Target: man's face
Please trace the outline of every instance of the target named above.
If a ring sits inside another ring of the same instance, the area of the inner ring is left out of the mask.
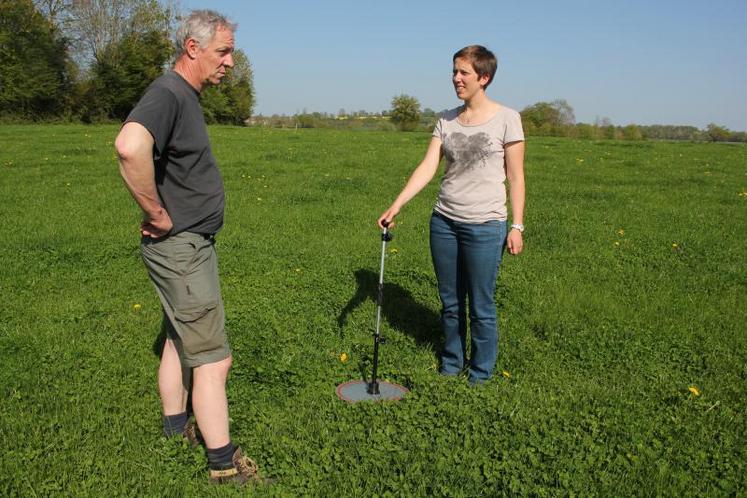
[[[212,40],[207,46],[198,48],[199,54],[199,63],[201,80],[203,81],[205,86],[219,84],[223,77],[226,75],[227,69],[234,66],[234,62],[232,56],[234,49],[234,40],[233,33],[227,29],[219,27],[216,31]]]

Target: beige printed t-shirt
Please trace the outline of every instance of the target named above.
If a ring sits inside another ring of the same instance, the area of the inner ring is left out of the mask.
[[[471,223],[481,223],[493,220],[506,220],[507,216],[504,160],[505,156],[504,145],[513,142],[525,140],[519,113],[512,109],[501,106],[495,115],[487,122],[477,125],[462,125],[457,118],[460,108],[447,111],[437,123],[432,135],[442,140],[442,150],[445,161],[445,169],[438,198],[434,207],[435,211],[453,220]]]

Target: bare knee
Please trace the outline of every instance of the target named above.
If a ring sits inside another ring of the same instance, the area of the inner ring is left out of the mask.
[[[217,362],[210,363],[195,367],[194,372],[195,379],[204,379],[213,382],[217,381],[225,383],[232,364],[232,357],[230,354],[228,357]]]
[[[224,368],[226,376],[232,365],[232,355],[228,354],[230,355],[225,359],[218,363],[222,364],[221,368]]]

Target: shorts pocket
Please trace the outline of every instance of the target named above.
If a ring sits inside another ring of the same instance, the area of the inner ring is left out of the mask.
[[[227,344],[224,328],[224,315],[222,306],[219,301],[214,301],[200,306],[184,306],[174,311],[174,320],[183,345],[184,354],[189,358],[196,359],[202,354],[226,348]]]
[[[216,308],[218,303],[216,300],[210,302],[190,304],[174,309],[174,316],[178,321],[186,323],[194,322],[200,319]]]

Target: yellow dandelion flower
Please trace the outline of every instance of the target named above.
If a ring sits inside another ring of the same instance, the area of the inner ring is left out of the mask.
[[[677,247],[678,249],[678,244],[676,243],[672,243],[672,248],[676,249]]]
[[[506,370],[503,370],[502,372],[502,376],[507,379],[511,377],[511,373]]]
[[[137,311],[141,309],[141,304],[137,303],[136,303],[132,305],[133,309],[133,310]]]
[[[695,386],[693,385],[688,388],[688,391],[693,394],[691,395],[698,396],[701,394],[701,393],[699,389]]]
[[[619,246],[620,244],[620,242],[616,241],[614,243],[615,246]]]
[[[344,353],[341,353],[339,358],[342,363],[346,363],[347,362],[349,358],[347,354],[348,353],[342,352]]]
[[[389,252],[392,254],[395,254],[399,252],[397,248],[391,248]]]

